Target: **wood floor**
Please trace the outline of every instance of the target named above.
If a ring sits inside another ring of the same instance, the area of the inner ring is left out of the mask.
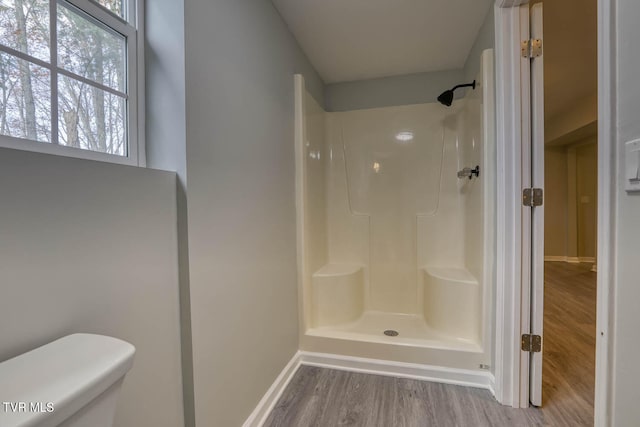
[[[571,264],[559,262],[547,262],[545,266],[545,283],[543,381],[543,411],[548,418],[555,421],[557,425],[592,426],[595,383],[596,298],[596,273],[591,271],[591,264]]]
[[[264,425],[266,427],[322,427],[345,426],[378,427],[470,427],[593,426],[593,406],[595,343],[595,274],[589,271],[591,266],[585,264],[547,263],[546,267],[543,390],[543,408],[514,409],[498,404],[488,391],[471,388],[303,366],[296,373]]]

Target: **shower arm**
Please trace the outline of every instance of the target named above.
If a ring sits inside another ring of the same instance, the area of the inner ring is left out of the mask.
[[[460,88],[468,87],[472,87],[474,90],[476,87],[476,83],[475,79],[472,83],[464,84],[460,84],[455,86],[450,90],[453,91],[454,91]]]

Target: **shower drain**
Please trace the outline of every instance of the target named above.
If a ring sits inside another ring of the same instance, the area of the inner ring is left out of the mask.
[[[399,335],[399,332],[395,330],[385,330],[384,333],[387,336],[394,337]]]

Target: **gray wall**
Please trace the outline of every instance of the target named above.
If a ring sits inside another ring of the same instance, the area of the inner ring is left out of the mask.
[[[636,41],[640,39],[640,28],[637,24],[640,13],[640,3],[636,0],[617,0],[617,7],[617,97],[617,134],[618,176],[616,212],[615,275],[615,299],[616,303],[615,326],[613,340],[614,349],[613,356],[613,426],[620,427],[637,425],[640,418],[640,407],[636,398],[640,376],[638,328],[640,323],[638,304],[640,300],[640,231],[640,194],[629,195],[623,190],[625,157],[624,150],[624,143],[630,140],[640,138],[640,122],[637,117],[640,106],[640,87],[637,83],[637,77],[640,72],[640,56],[637,51]]]
[[[330,111],[345,111],[434,102],[443,91],[461,83],[470,82],[476,78],[480,68],[480,58],[483,50],[493,48],[495,43],[494,16],[494,7],[489,7],[485,20],[469,53],[463,69],[413,74],[383,78],[331,84],[325,85],[325,110]],[[455,93],[457,99],[465,95],[464,90],[460,90]]]
[[[0,360],[4,360],[71,333],[84,332],[111,335],[131,342],[137,349],[134,366],[126,378],[117,413],[116,427],[142,426],[175,427],[183,424],[181,383],[176,226],[175,173],[4,149],[0,149],[0,269],[2,280],[2,293],[0,303]]]
[[[480,61],[481,55],[484,50],[494,48],[495,44],[495,13],[493,5],[489,9],[483,23],[465,63],[463,71],[464,81],[471,81],[476,78],[478,73],[480,70]]]
[[[196,423],[202,426],[237,426],[242,424],[298,348],[296,254],[294,189],[294,73],[303,73],[311,92],[322,102],[322,82],[308,62],[271,2],[238,0],[185,0],[187,151],[190,282],[193,340]]]
[[[421,73],[351,82],[328,84],[325,88],[325,110],[330,111],[345,111],[434,102],[442,92],[462,82],[464,74],[462,70],[450,70],[438,72]],[[463,92],[457,92],[458,96]]]
[[[186,127],[185,104],[185,63],[184,40],[184,0],[145,0],[145,62],[146,108],[147,163],[150,167],[176,171],[181,181],[186,181]]]
[[[147,153],[147,163],[149,167],[177,171],[176,189],[178,232],[178,259],[181,314],[180,323],[181,327],[184,405],[185,409],[185,425],[194,426],[193,380],[189,273],[187,193],[185,71],[184,17],[184,0],[146,0],[145,5],[146,20],[145,24],[146,121]]]

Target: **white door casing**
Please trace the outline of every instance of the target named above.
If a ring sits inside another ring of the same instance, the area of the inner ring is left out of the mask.
[[[545,182],[544,167],[544,52],[542,55],[531,59],[531,187],[544,189]],[[544,291],[544,222],[545,206],[543,205],[532,208],[531,271],[531,315],[530,334],[542,336],[542,346],[544,347],[543,325]],[[529,401],[536,406],[542,406],[542,377],[543,351],[530,353],[530,392]],[[531,39],[543,40],[543,51],[544,51],[543,28],[543,4],[539,3],[531,7]]]
[[[495,0],[496,86],[497,187],[496,214],[498,225],[496,247],[495,337],[494,352],[495,396],[500,403],[514,407],[527,407],[529,403],[529,363],[524,370],[520,353],[520,335],[525,321],[527,329],[532,318],[522,315],[523,306],[529,311],[530,305],[524,306],[522,295],[527,293],[522,286],[522,228],[521,207],[523,134],[525,140],[532,135],[523,131],[532,121],[524,107],[529,101],[523,102],[523,87],[528,98],[530,85],[530,66],[521,60],[520,42],[528,37],[529,22],[522,19],[523,7],[528,14],[528,0]],[[615,95],[616,91],[616,4],[608,0],[598,0],[598,195],[598,266],[595,417],[595,427],[605,427],[611,424],[611,401],[612,339],[608,338],[612,330],[614,314],[615,270],[615,246],[616,148],[614,144],[616,133]],[[522,387],[522,381],[527,381],[526,387]]]
[[[519,203],[521,215],[521,266],[520,277],[521,300],[519,321],[520,325],[520,336],[531,333],[532,277],[532,271],[534,266],[532,262],[533,235],[532,234],[533,212],[532,208],[524,205],[523,200],[523,189],[532,187],[532,109],[531,76],[531,58],[523,55],[520,49],[521,89],[520,95],[521,107],[521,117],[522,125],[520,142],[521,148],[520,168],[521,184],[519,191]],[[530,364],[531,360],[530,353],[522,350],[520,341],[517,348],[519,353],[520,365],[519,397],[520,407],[528,407],[530,399]],[[529,5],[521,5],[520,10],[521,30],[520,45],[522,50],[522,41],[529,40],[531,36],[530,19],[530,10]]]
[[[530,229],[530,223],[523,224],[522,190],[524,186],[523,178],[527,176],[522,170],[524,153],[530,158],[530,151],[526,152],[525,147],[530,147],[530,63],[521,54],[521,41],[529,38],[529,6],[525,5],[502,4],[508,0],[498,0],[495,10],[496,32],[495,36],[496,66],[496,135],[497,169],[496,220],[499,226],[496,237],[495,349],[495,396],[500,403],[517,408],[528,406],[528,379],[525,388],[522,383],[522,372],[526,370],[528,378],[529,359],[521,354],[520,341],[523,328],[529,329],[529,311],[523,318],[522,307],[529,304],[529,292],[523,292],[523,277],[526,278],[527,287],[530,280],[530,267],[523,265],[523,229]],[[529,272],[523,276],[523,271]]]

